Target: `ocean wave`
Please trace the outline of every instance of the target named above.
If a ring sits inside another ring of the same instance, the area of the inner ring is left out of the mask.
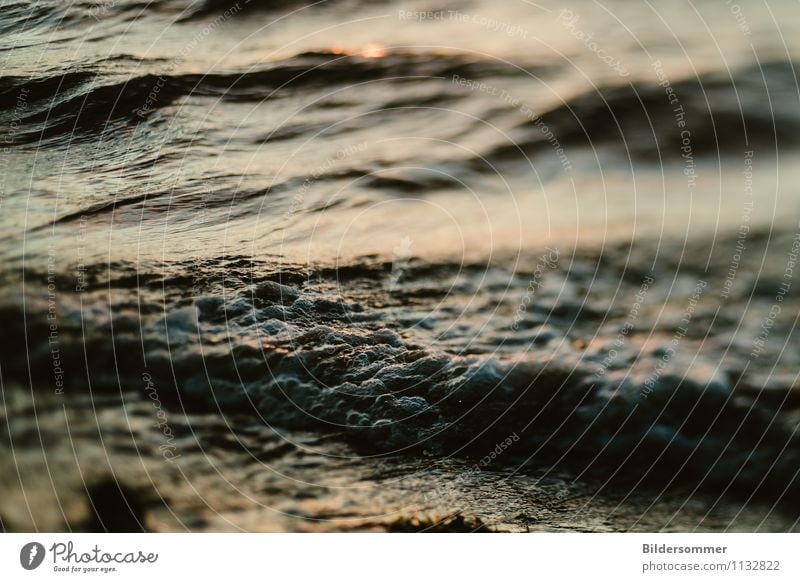
[[[69,71],[62,74],[28,78],[16,76],[4,77],[0,84],[0,111],[3,117],[17,116],[20,127],[12,143],[25,143],[58,136],[91,135],[106,129],[115,122],[139,123],[157,111],[182,98],[189,97],[259,102],[282,97],[301,89],[328,88],[385,78],[392,83],[413,83],[426,79],[447,79],[455,74],[479,76],[496,74],[501,67],[456,55],[397,54],[385,59],[376,60],[356,56],[317,52],[304,53],[280,62],[240,72],[199,74],[163,73],[122,78],[91,69]],[[21,110],[15,106],[21,94],[25,96],[26,106]]]
[[[493,148],[485,157],[489,162],[552,149],[554,136],[562,146],[612,148],[629,157],[660,162],[681,157],[688,142],[691,155],[737,154],[750,148],[772,149],[797,147],[800,126],[800,112],[795,105],[798,88],[795,63],[785,61],[776,61],[727,72],[712,72],[660,84],[649,81],[610,86],[600,86],[569,99],[518,127],[515,142]]]
[[[390,262],[357,263],[338,270],[277,266],[241,257],[141,269],[128,264],[84,266],[76,276],[50,276],[47,288],[48,275],[29,276],[24,299],[7,294],[0,309],[7,325],[2,353],[4,380],[8,386],[32,383],[36,390],[53,390],[53,348],[64,372],[64,393],[136,393],[143,373],[157,386],[161,402],[173,408],[259,420],[269,426],[339,433],[365,455],[407,452],[468,457],[515,433],[521,439],[500,463],[507,466],[556,467],[587,478],[669,487],[690,485],[714,491],[729,487],[745,495],[787,499],[798,492],[797,392],[791,380],[772,375],[771,365],[794,366],[780,346],[792,336],[791,320],[775,321],[771,349],[742,369],[770,298],[741,288],[742,297],[750,296],[750,306],[743,314],[739,302],[731,302],[722,312],[737,321],[741,336],[730,337],[730,325],[716,325],[719,303],[698,301],[691,321],[709,332],[679,334],[687,299],[685,289],[714,287],[724,280],[725,270],[704,272],[702,260],[683,262],[677,274],[668,265],[645,271],[649,252],[642,248],[642,264],[622,247],[615,252],[630,259],[623,265],[613,255],[561,257],[536,288],[536,308],[517,315],[534,274],[485,265],[427,264],[410,258],[399,278]],[[649,281],[634,323],[629,322],[633,298],[642,293],[643,281]],[[21,345],[28,345],[29,361],[12,356]],[[798,302],[797,292],[786,295],[786,306]]]
[[[190,97],[215,102],[259,102],[378,80],[407,88],[401,97],[394,96],[380,106],[386,112],[399,108],[451,108],[472,95],[453,89],[453,78],[508,80],[519,82],[524,74],[514,66],[460,55],[416,53],[392,53],[380,59],[315,51],[239,72],[205,74],[157,73],[125,78],[89,69],[42,77],[5,77],[0,85],[0,117],[18,116],[19,128],[11,143],[27,143],[63,136],[89,138],[102,132],[142,123],[164,108]],[[667,161],[681,156],[689,146],[691,156],[712,156],[755,148],[788,148],[796,146],[800,117],[791,97],[798,91],[794,63],[787,61],[777,61],[728,72],[713,72],[660,84],[649,81],[635,81],[629,84],[596,87],[554,106],[537,107],[532,102],[530,119],[511,129],[509,142],[488,146],[474,162],[478,166],[547,151],[552,148],[588,148],[596,146],[644,161]],[[319,129],[307,124],[279,129],[253,145],[312,136]],[[505,113],[495,102],[482,116],[489,122]],[[411,96],[415,86],[438,86],[440,90]],[[26,106],[22,111],[15,107],[21,93],[26,97]],[[330,100],[314,105],[323,108]],[[148,66],[157,69],[157,61]]]

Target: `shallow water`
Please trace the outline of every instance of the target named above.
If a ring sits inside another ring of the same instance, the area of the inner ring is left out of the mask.
[[[778,501],[785,507],[798,491],[798,356],[793,348],[797,311],[799,85],[796,77],[798,7],[788,0],[741,7],[713,1],[648,3],[450,2],[446,8],[391,2],[149,2],[2,2],[0,104],[2,139],[2,366],[3,392],[84,405],[78,394],[156,400],[171,414],[208,413],[273,429],[339,435],[365,460],[399,453],[480,460],[512,434],[520,437],[491,460],[492,467],[530,471],[562,470],[575,479],[611,483],[621,491],[642,486]],[[14,430],[11,447],[39,445]]]

